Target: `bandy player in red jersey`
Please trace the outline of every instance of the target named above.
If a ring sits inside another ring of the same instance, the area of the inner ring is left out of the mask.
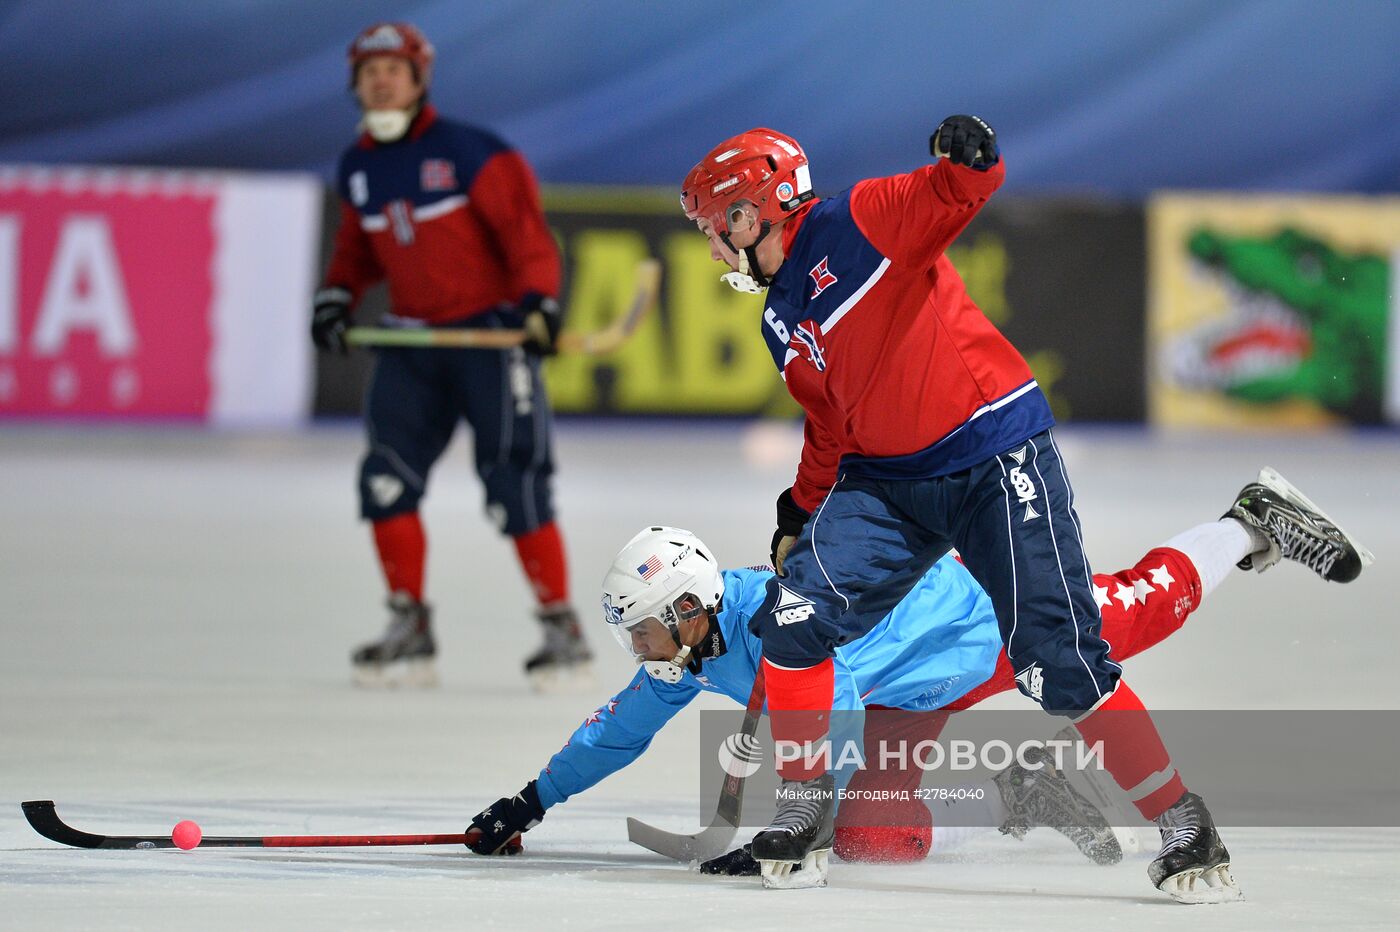
[[[341,215],[333,256],[316,300],[311,335],[320,348],[343,353],[352,309],[366,287],[387,278],[393,313],[386,326],[526,329],[525,347],[510,350],[379,348],[365,403],[369,446],[359,472],[360,514],[369,522],[389,593],[390,623],[383,637],[360,648],[352,656],[358,682],[365,683],[434,683],[431,610],[424,600],[425,532],[418,512],[431,470],[462,419],[473,428],[475,466],[485,488],[486,511],[513,543],[538,602],[545,645],[526,662],[526,671],[540,687],[585,674],[591,658],[569,600],[565,553],[552,505],[551,415],[540,373],[540,357],[554,352],[560,326],[560,258],[540,206],[536,179],[522,156],[489,132],[441,118],[426,98],[435,52],[423,34],[407,23],[380,23],[363,30],[349,46],[351,86],[363,110],[362,135],[342,156],[338,173]]]
[[[723,278],[739,289],[764,294],[762,331],[776,367],[806,414],[804,446],[795,481],[780,497],[772,557],[778,571],[752,624],[761,641],[774,740],[816,747],[826,735],[833,694],[833,652],[869,632],[941,556],[954,546],[991,601],[1017,688],[1049,712],[1071,718],[1085,741],[1103,744],[1105,768],[1145,817],[1160,824],[1164,846],[1148,872],[1153,885],[1168,892],[1197,881],[1221,885],[1219,899],[1238,895],[1222,866],[1230,859],[1201,797],[1188,791],[1142,702],[1124,681],[1106,642],[1068,477],[1055,444],[1049,405],[1022,357],[975,306],[944,252],[1000,185],[1006,170],[992,129],[979,118],[959,114],[943,121],[929,140],[934,163],[902,175],[863,181],[835,197],[819,201],[812,189],[807,158],[794,138],[768,129],[751,130],[720,143],[688,173],[682,187],[682,208],[711,242],[712,257],[732,268]],[[816,754],[783,764],[784,787],[775,821],[753,840],[753,853],[771,886],[832,843],[832,779]],[[1309,532],[1324,578],[1345,582],[1359,574],[1364,560],[1351,541],[1331,524]],[[1269,493],[1285,504],[1296,491],[1281,485]],[[1269,546],[1261,532],[1254,550]]]

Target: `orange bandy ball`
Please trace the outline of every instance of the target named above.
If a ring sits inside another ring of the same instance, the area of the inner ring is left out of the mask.
[[[199,845],[202,838],[202,830],[198,824],[190,820],[185,820],[178,823],[172,831],[172,840],[177,847],[186,850],[192,849]]]

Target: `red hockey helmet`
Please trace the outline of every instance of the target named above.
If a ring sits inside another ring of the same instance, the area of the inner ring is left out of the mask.
[[[766,225],[783,220],[816,196],[812,191],[807,157],[797,142],[789,136],[767,128],[755,128],[726,140],[710,152],[686,175],[680,198],[683,210],[690,220],[706,219],[718,234],[727,237],[730,231],[730,209],[742,202],[749,202],[757,209],[759,222]]]
[[[412,24],[401,22],[380,22],[367,28],[357,35],[350,45],[348,51],[352,87],[357,75],[359,66],[370,57],[378,55],[388,55],[405,59],[413,66],[420,82],[425,88],[428,84],[435,55],[435,49],[422,33]]]

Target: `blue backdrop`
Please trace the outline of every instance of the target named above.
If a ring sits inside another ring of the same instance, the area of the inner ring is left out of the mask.
[[[0,7],[0,161],[313,169],[328,177],[357,117],[346,87],[344,47],[359,28],[381,18],[408,18],[426,31],[440,53],[432,96],[447,113],[490,126],[524,150],[546,182],[675,184],[707,148],[733,132],[763,123],[795,134],[810,151],[817,188],[832,191],[861,177],[903,170],[924,160],[927,133],[944,114],[973,111],[997,127],[1008,156],[1008,189],[1139,196],[1162,187],[1391,191],[1400,190],[1400,3],[1395,0],[1118,0],[1114,2],[732,2],[362,2],[358,0],[133,0],[125,3],[13,0]]]

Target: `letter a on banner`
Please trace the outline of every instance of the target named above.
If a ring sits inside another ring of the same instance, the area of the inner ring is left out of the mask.
[[[128,299],[108,222],[105,217],[76,215],[64,222],[47,282],[31,346],[35,355],[52,356],[61,354],[71,331],[86,328],[95,329],[102,352],[109,356],[128,356],[135,348],[136,338]]]

